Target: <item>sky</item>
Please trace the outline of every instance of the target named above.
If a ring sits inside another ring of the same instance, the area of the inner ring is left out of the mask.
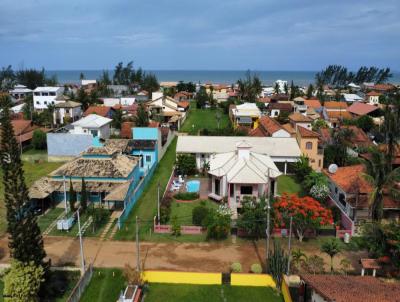
[[[134,65],[149,69],[204,70],[319,70],[330,64],[341,64],[356,70],[360,65],[390,67],[395,71],[400,71],[400,0],[394,0],[201,0],[62,0],[0,0],[0,66],[12,65],[16,68],[45,68],[49,70],[72,69],[111,69],[120,61],[134,61]]]

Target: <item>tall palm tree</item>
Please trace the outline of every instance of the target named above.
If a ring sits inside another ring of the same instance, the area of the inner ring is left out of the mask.
[[[322,243],[321,248],[320,248],[322,253],[323,252],[329,255],[330,257],[330,265],[331,273],[333,273],[333,260],[334,256],[335,256],[341,252],[341,250],[338,239],[337,238],[333,238],[329,240]]]
[[[386,153],[387,157],[387,169],[392,170],[392,161],[397,148],[399,147],[400,133],[400,97],[396,96],[391,98],[384,98],[381,100],[384,105],[385,103],[384,116],[384,121],[382,127],[382,131],[385,135],[385,141],[387,145]]]
[[[400,181],[400,167],[392,170],[388,170],[388,159],[385,154],[376,150],[371,153],[371,159],[365,162],[367,172],[362,176],[369,182],[372,187],[372,191],[369,196],[369,200],[370,214],[373,220],[380,221],[383,215],[383,202],[384,194],[388,194],[395,199],[400,199],[400,188],[397,186]]]

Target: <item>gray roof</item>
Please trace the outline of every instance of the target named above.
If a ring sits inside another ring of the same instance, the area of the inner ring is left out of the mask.
[[[299,157],[301,153],[300,149],[295,138],[258,137],[228,136],[178,136],[176,151],[178,153],[206,153],[210,154],[215,153],[225,153],[235,151],[237,148],[237,144],[244,141],[252,146],[251,151],[262,154],[270,155],[272,158],[283,157]]]

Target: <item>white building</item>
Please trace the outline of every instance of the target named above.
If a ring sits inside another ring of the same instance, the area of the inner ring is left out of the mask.
[[[116,105],[126,106],[130,106],[134,104],[136,101],[135,97],[131,96],[133,97],[126,96],[128,97],[112,98],[102,98],[102,99],[104,106],[112,107]]]
[[[59,103],[55,104],[55,108],[53,114],[54,124],[58,125],[63,124],[65,124],[77,121],[81,118],[83,113],[81,108],[81,104],[79,102],[69,101],[71,100],[66,100],[66,101]]]
[[[363,98],[356,94],[343,94],[343,98],[346,102],[350,103],[362,101],[364,100]]]
[[[17,84],[19,85],[14,86],[14,89],[9,91],[9,94],[14,98],[17,100],[23,99],[27,96],[32,94],[33,91],[25,86],[23,85]]]
[[[269,155],[280,171],[286,174],[289,163],[294,163],[300,158],[301,152],[297,142],[295,138],[260,137],[223,136],[188,136],[178,136],[176,151],[177,154],[191,154],[195,155],[197,168],[201,170],[205,163],[208,163],[213,154],[225,153],[232,152],[237,150],[237,144],[244,141],[252,146],[252,151],[256,153],[266,154]]]
[[[37,87],[33,92],[33,97],[34,109],[37,110],[42,110],[47,109],[49,105],[54,105],[57,103],[56,98],[62,95],[64,91],[64,87]],[[65,100],[61,100],[57,102],[62,102]]]
[[[71,124],[74,127],[69,132],[73,134],[90,134],[94,137],[98,137],[102,139],[108,139],[110,136],[110,125],[113,119],[106,118],[95,114],[91,114]]]
[[[95,80],[86,79],[82,79],[81,81],[81,85],[83,86],[92,85],[96,84],[98,82],[94,79]]]

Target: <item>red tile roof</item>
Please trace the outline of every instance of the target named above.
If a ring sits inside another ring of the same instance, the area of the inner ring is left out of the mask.
[[[347,193],[369,193],[372,191],[372,187],[362,176],[363,173],[365,173],[365,169],[364,165],[359,165],[347,166],[343,167],[339,167],[335,173],[329,173],[326,169],[324,172],[333,182]]]
[[[271,109],[275,109],[285,111],[291,112],[293,107],[292,106],[290,103],[270,103],[267,108],[271,110]]]
[[[184,108],[188,108],[190,104],[190,102],[188,101],[179,101],[178,106]]]
[[[371,91],[366,94],[368,96],[379,96],[382,94],[380,93],[375,91]]]
[[[255,136],[262,137],[271,136],[276,132],[283,129],[279,122],[274,119],[269,117],[270,116],[262,116],[259,120],[259,126],[251,131],[249,133],[250,136]]]
[[[352,125],[353,126],[342,126],[342,128],[347,128],[351,130],[353,134],[351,138],[349,139],[350,143],[352,143],[354,147],[368,147],[373,145],[373,144],[371,140],[368,136],[362,129]]]
[[[371,88],[375,90],[386,91],[392,90],[395,89],[395,86],[391,84],[377,84],[371,87]]]
[[[347,109],[347,103],[343,102],[331,101],[327,101],[324,103],[324,107],[328,109]]]
[[[318,138],[320,137],[319,133],[309,130],[304,127],[300,126],[298,126],[297,129],[301,137],[306,137],[311,138],[313,137]]]
[[[91,114],[96,114],[103,117],[108,117],[111,110],[113,110],[112,107],[104,106],[91,106],[84,112],[83,116],[87,116]]]
[[[322,107],[322,106],[319,100],[315,99],[306,99],[303,103],[309,107],[316,109],[317,109],[321,107]]]
[[[263,103],[270,103],[271,101],[272,100],[268,97],[261,97],[256,101]]]
[[[311,287],[321,296],[327,301],[344,302],[391,302],[400,301],[400,282],[385,282],[377,278],[370,276],[331,275],[302,275],[301,278],[307,285]]]
[[[294,122],[298,122],[311,123],[312,121],[312,119],[298,112],[297,112],[290,114],[288,118],[292,121]]]
[[[351,114],[347,111],[327,111],[328,118],[331,119],[340,119],[338,118],[345,119],[352,119],[352,118]]]
[[[134,126],[134,122],[123,122],[121,125],[121,130],[120,134],[121,138],[125,138],[130,139],[132,138],[132,129]]]
[[[347,111],[351,113],[359,116],[366,115],[378,109],[378,107],[372,105],[359,102],[355,102],[349,107],[348,107]]]

